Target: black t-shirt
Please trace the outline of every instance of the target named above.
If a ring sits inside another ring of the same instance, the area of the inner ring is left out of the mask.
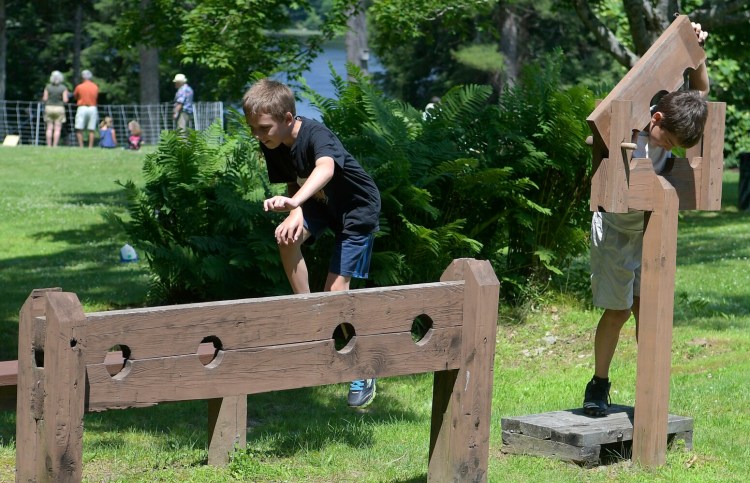
[[[333,177],[323,188],[325,199],[321,200],[314,196],[304,203],[319,202],[326,204],[331,229],[348,235],[373,233],[379,229],[378,221],[381,204],[379,191],[374,181],[351,154],[347,152],[338,138],[325,126],[317,121],[302,117],[297,117],[302,122],[296,139],[291,148],[283,144],[274,149],[268,149],[261,143],[261,148],[266,160],[269,179],[272,183],[299,182],[298,178],[306,179],[313,171],[317,159],[328,156],[334,160],[335,165]]]

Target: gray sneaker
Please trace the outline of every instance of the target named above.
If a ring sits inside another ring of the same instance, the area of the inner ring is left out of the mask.
[[[356,380],[351,383],[348,395],[348,406],[355,408],[363,408],[369,405],[376,395],[376,378],[364,379]]]

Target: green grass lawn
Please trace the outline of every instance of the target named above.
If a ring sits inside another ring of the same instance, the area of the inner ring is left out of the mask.
[[[577,261],[577,269],[566,293],[548,291],[523,311],[502,309],[498,330],[493,398],[489,482],[669,481],[710,482],[745,481],[750,467],[750,341],[750,246],[747,226],[750,216],[735,209],[738,173],[725,173],[724,208],[721,213],[682,213],[679,228],[670,412],[695,418],[694,450],[688,453],[678,446],[668,452],[666,465],[656,469],[643,469],[626,461],[590,469],[545,458],[502,454],[500,418],[576,407],[581,403],[583,389],[592,372],[592,337],[600,312],[591,308],[585,277],[587,259]],[[84,481],[169,482],[279,481],[344,482],[354,481],[409,482],[425,481],[431,401],[431,374],[379,380],[378,397],[367,411],[357,412],[345,407],[346,386],[338,385],[248,396],[248,450],[236,453],[228,468],[207,467],[206,402],[198,401],[85,415]],[[129,240],[101,219],[103,209],[123,210],[124,201],[114,179],[139,179],[143,154],[120,151],[28,148],[0,149],[0,271],[2,346],[4,358],[15,358],[18,310],[32,288],[56,286],[78,293],[88,312],[142,304],[148,280],[143,264],[119,264],[119,247]],[[632,321],[625,327],[612,369],[612,402],[634,404],[636,348]],[[0,413],[0,481],[13,481],[15,413]],[[554,345],[543,340],[554,335]]]

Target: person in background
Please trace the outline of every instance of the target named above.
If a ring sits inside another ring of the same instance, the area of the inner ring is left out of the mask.
[[[117,145],[117,141],[115,129],[112,127],[113,123],[112,117],[106,116],[99,126],[100,140],[100,147],[105,148],[115,148]]]
[[[75,119],[75,123],[76,135],[79,147],[83,147],[83,131],[88,130],[88,147],[92,148],[94,144],[94,134],[98,119],[97,103],[99,90],[98,86],[91,80],[93,76],[90,70],[83,70],[82,75],[83,81],[74,88],[74,97],[77,103],[77,109]]]
[[[185,129],[193,127],[193,102],[194,94],[193,90],[187,83],[187,77],[183,74],[179,73],[174,77],[173,81],[177,90],[174,101],[173,118],[176,129]]]
[[[68,101],[69,92],[64,83],[64,79],[63,75],[60,71],[56,70],[51,73],[49,83],[44,90],[42,99],[45,104],[44,118],[46,125],[46,143],[48,147],[54,147],[58,146],[62,125],[66,122],[65,109],[65,105]]]
[[[141,146],[142,140],[141,136],[142,132],[139,124],[136,120],[131,120],[128,124],[129,135],[128,140],[128,149],[135,150],[139,150]]]

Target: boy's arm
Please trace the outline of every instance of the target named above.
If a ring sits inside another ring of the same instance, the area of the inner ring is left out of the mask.
[[[704,61],[697,69],[689,70],[688,75],[688,80],[690,89],[698,90],[703,97],[707,97],[709,90],[709,80],[705,63]],[[708,32],[704,31],[699,23],[691,23],[701,46],[703,45],[708,35]]]
[[[316,160],[316,165],[310,175],[302,186],[288,197],[280,196],[275,196],[264,201],[264,211],[290,211],[301,206],[306,201],[325,186],[331,179],[334,173],[335,165],[333,158],[325,156]]]

